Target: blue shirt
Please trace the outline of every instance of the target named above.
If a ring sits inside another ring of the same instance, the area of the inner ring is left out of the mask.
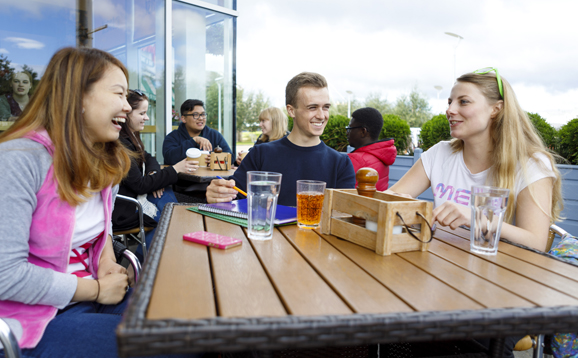
[[[347,155],[338,152],[322,143],[312,147],[303,147],[293,144],[286,136],[284,138],[278,140],[254,146],[241,163],[232,178],[236,181],[236,186],[246,191],[246,172],[251,171],[266,171],[282,173],[282,183],[278,203],[287,206],[296,206],[296,180],[317,180],[326,182],[326,188],[355,188],[355,174],[352,163]]]
[[[190,148],[199,148],[199,147],[195,140],[190,136],[184,123],[180,123],[178,128],[167,135],[163,143],[163,150],[164,163],[168,165],[174,165],[186,158],[186,151]],[[213,148],[220,146],[224,152],[232,153],[231,149],[222,135],[217,131],[205,125],[205,126],[199,135],[200,136],[209,140]]]

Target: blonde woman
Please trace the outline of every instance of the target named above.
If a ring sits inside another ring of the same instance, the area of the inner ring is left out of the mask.
[[[255,145],[274,141],[282,138],[289,134],[287,117],[282,110],[276,107],[269,107],[261,112],[259,116],[259,127],[261,128],[262,132],[256,141]],[[240,151],[236,160],[236,164],[239,166],[243,158]]]
[[[462,225],[470,226],[471,214],[469,206],[470,190],[472,185],[490,185],[511,190],[501,236],[505,239],[540,250],[546,250],[549,225],[558,219],[563,206],[560,174],[555,165],[554,157],[545,147],[539,135],[518,102],[511,86],[494,68],[488,68],[465,74],[458,78],[451,92],[446,113],[450,124],[452,141],[440,142],[423,154],[420,160],[389,190],[416,197],[431,186],[434,196],[433,220],[452,229]]]

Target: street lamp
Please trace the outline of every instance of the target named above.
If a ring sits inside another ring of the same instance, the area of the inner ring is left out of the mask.
[[[445,32],[446,35],[458,38],[458,42],[456,44],[454,48],[454,81],[456,77],[456,56],[457,48],[460,42],[463,38],[463,37],[457,34],[449,32]]]
[[[443,88],[442,86],[438,85],[434,86],[434,87],[437,91],[437,98],[439,101],[439,96],[441,91]]]
[[[219,133],[222,133],[221,118],[221,85],[219,81],[223,79],[223,77],[219,77],[215,79],[216,84],[217,82],[218,90],[218,129]]]
[[[348,95],[348,114],[347,116],[349,120],[351,118],[351,114],[350,97],[353,92],[349,90],[346,91],[346,92]]]

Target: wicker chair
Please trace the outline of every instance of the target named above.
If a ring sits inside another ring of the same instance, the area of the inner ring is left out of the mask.
[[[18,342],[7,323],[0,317],[0,340],[1,346],[4,350],[4,354],[6,358],[20,358],[22,355]],[[140,274],[141,268],[140,260],[118,240],[113,240],[113,247],[118,263],[123,256],[128,260],[134,271],[134,279],[136,283]]]
[[[142,206],[139,201],[131,197],[126,196],[122,195],[117,195],[115,200],[122,200],[127,201],[132,203],[136,206],[139,218],[139,226],[128,230],[119,231],[115,231],[112,235],[122,237],[123,242],[125,247],[129,247],[128,240],[129,237],[133,239],[142,245],[143,251],[143,255],[145,258],[147,254],[147,250],[145,238],[145,233],[153,229],[152,227],[145,227],[144,224],[143,214],[143,210]]]
[[[528,335],[518,341],[513,351],[523,351],[528,350],[533,348],[533,358],[543,358],[544,342],[546,336],[542,335],[532,336]],[[556,225],[551,225],[547,244],[546,249],[547,253],[551,248],[556,235],[560,236],[562,240],[571,235],[560,227]]]

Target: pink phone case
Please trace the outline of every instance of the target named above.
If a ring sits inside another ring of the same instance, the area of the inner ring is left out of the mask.
[[[241,245],[242,244],[242,240],[230,237],[202,231],[194,232],[183,235],[183,239],[189,241],[221,249],[225,249]]]

